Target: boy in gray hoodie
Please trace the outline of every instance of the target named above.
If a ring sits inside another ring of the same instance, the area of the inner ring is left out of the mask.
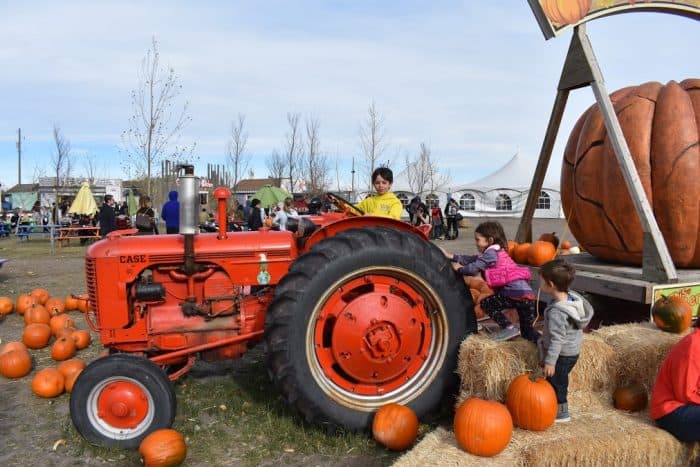
[[[583,338],[583,330],[590,321],[593,315],[593,309],[590,303],[582,297],[570,291],[569,288],[574,279],[575,270],[572,265],[561,259],[555,259],[543,265],[540,269],[540,290],[552,296],[552,300],[544,311],[544,323],[543,335],[538,341],[539,354],[545,375],[555,391],[558,404],[556,422],[567,422],[571,419],[568,410],[567,396],[569,379],[569,374],[577,362]]]

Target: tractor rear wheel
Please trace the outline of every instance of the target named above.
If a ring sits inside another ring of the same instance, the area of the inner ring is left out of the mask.
[[[91,444],[109,447],[131,448],[138,447],[140,443],[148,434],[157,429],[170,427],[174,419],[176,407],[176,401],[172,386],[167,376],[160,367],[145,358],[124,354],[114,354],[96,360],[86,367],[77,378],[72,391],[70,401],[70,411],[72,420],[78,432]]]
[[[308,422],[324,426],[330,431],[346,430],[359,431],[369,429],[375,411],[385,404],[396,403],[407,405],[423,418],[435,412],[447,390],[454,388],[458,347],[465,335],[477,331],[471,296],[465,285],[453,272],[448,261],[437,247],[414,234],[386,228],[375,227],[349,230],[319,242],[306,254],[298,258],[278,285],[266,318],[267,367],[271,378],[289,405],[297,409]]]

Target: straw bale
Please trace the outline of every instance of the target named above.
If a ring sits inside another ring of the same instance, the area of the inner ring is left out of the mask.
[[[538,366],[539,360],[536,345],[522,339],[500,342],[479,335],[466,338],[460,348],[457,370],[461,380],[460,391],[457,400],[457,405],[470,396],[503,401],[509,384],[517,376]],[[585,334],[579,359],[571,374],[570,383],[570,392],[611,390],[615,388],[615,375],[617,371],[614,361],[615,355],[614,350],[600,338]]]
[[[616,367],[617,374],[616,378],[618,387],[634,383],[644,385],[649,392],[654,384],[658,370],[671,349],[685,334],[675,334],[662,331],[652,324],[653,323],[635,323],[607,326],[594,331],[594,335],[602,339],[614,349],[617,361],[622,363]]]

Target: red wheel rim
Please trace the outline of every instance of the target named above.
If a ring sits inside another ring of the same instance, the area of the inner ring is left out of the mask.
[[[395,268],[371,268],[346,277],[334,284],[319,301],[312,315],[307,334],[307,354],[313,375],[324,391],[339,402],[365,410],[371,410],[390,400],[407,402],[417,395],[434,377],[435,369],[441,367],[444,358],[447,329],[445,313],[435,291],[423,280],[411,272]]]
[[[132,429],[137,427],[147,416],[149,409],[149,400],[146,394],[139,385],[126,381],[119,380],[108,383],[102,390],[97,399],[97,416],[110,426],[120,429]]]

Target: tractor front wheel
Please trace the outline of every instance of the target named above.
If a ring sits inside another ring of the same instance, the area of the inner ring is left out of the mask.
[[[123,354],[113,354],[94,361],[81,372],[74,385],[70,400],[70,411],[72,420],[78,432],[91,444],[108,447],[131,448],[138,447],[141,441],[151,432],[157,429],[170,427],[174,419],[176,406],[175,396],[170,381],[162,369],[145,358]]]
[[[268,311],[265,334],[268,352],[268,371],[276,386],[288,403],[299,411],[307,421],[326,426],[330,432],[340,429],[359,431],[368,429],[375,411],[387,403],[408,404],[420,418],[435,412],[447,389],[454,387],[458,346],[466,334],[476,330],[472,299],[463,282],[457,278],[439,249],[412,233],[377,227],[348,230],[320,242],[295,262],[276,288],[275,297]]]

